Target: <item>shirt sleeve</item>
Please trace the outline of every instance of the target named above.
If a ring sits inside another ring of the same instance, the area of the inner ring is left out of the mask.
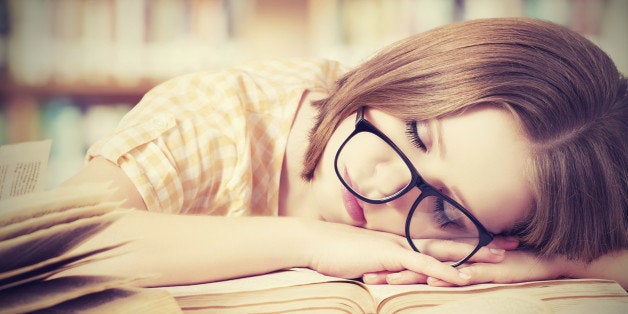
[[[193,202],[201,202],[220,188],[214,185],[224,183],[207,176],[217,175],[228,178],[231,167],[225,166],[237,163],[236,144],[231,141],[230,130],[238,123],[236,115],[225,114],[220,108],[227,107],[234,113],[241,105],[237,94],[228,94],[234,87],[228,82],[231,78],[223,73],[212,74],[198,73],[174,79],[158,86],[147,94],[123,119],[113,134],[97,142],[88,151],[87,160],[99,155],[119,165],[135,185],[142,196],[148,209],[152,211],[175,213],[188,212],[195,207]]]
[[[101,156],[120,166],[137,188],[149,210],[158,212],[221,215],[272,214],[276,211],[280,169],[290,126],[303,91],[310,88],[321,88],[333,83],[341,68],[334,62],[318,62],[288,61],[236,68],[213,73],[199,72],[178,77],[161,84],[152,90],[125,116],[112,134],[95,143],[87,152],[87,161],[96,156]]]

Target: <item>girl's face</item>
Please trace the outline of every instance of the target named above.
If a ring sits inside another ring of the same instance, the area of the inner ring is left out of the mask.
[[[478,106],[461,114],[441,119],[417,122],[415,129],[403,121],[376,109],[365,108],[364,117],[379,130],[389,137],[408,158],[425,181],[466,208],[491,233],[498,234],[509,230],[526,215],[532,203],[531,184],[528,180],[527,166],[530,159],[530,145],[510,113],[492,106]],[[330,139],[311,185],[316,200],[315,209],[322,220],[353,225],[375,230],[403,235],[408,212],[421,192],[417,187],[398,198],[384,204],[371,204],[355,198],[341,183],[334,170],[334,158],[338,149],[355,128],[355,114],[342,122]],[[375,148],[372,143],[355,141],[351,149],[364,152],[371,158],[359,155],[340,159],[338,165],[339,169],[355,168],[358,163],[371,163],[361,169],[371,170],[350,173],[351,186],[356,190],[364,191],[402,185],[400,174],[402,169],[388,163],[387,151]],[[424,224],[414,236],[428,238],[438,232],[437,228],[432,228],[437,213],[425,211],[413,220],[413,224]]]

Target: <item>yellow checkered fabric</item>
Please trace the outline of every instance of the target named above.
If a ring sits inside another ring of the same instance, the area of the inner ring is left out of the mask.
[[[100,155],[119,165],[137,187],[149,210],[170,213],[208,214],[230,216],[255,215],[277,215],[279,180],[288,133],[304,90],[328,90],[346,69],[335,61],[294,59],[253,64],[214,73],[202,72],[177,77],[154,88],[126,115],[112,134],[94,144],[87,152],[87,160]]]

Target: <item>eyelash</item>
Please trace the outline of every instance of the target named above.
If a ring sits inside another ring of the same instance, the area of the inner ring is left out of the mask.
[[[406,134],[408,137],[411,143],[418,148],[424,151],[427,151],[426,145],[424,143],[421,139],[418,134],[417,127],[417,122],[415,121],[411,121],[406,124]]]
[[[462,231],[466,231],[466,227],[463,222],[462,225],[459,218],[455,218],[453,219],[448,215],[446,210],[444,206],[444,199],[438,197],[438,203],[434,205],[433,214],[433,218],[436,225],[443,229],[454,229]]]
[[[437,224],[442,227],[446,227],[451,224],[455,222],[449,218],[446,213],[444,207],[444,201],[440,198],[438,198],[438,201],[434,209],[434,218]]]

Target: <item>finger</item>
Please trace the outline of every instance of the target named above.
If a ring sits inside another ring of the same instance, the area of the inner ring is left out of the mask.
[[[454,285],[454,284],[431,277],[428,277],[426,283],[431,286],[440,287],[452,287],[457,285]]]
[[[387,283],[390,284],[398,285],[413,284],[426,283],[428,276],[424,275],[425,274],[418,273],[411,271],[406,270],[398,272],[389,274],[385,277]]]
[[[432,256],[441,261],[458,261],[467,257],[469,253],[475,249],[476,244],[471,241],[466,241],[435,239],[424,239],[419,241],[420,245],[419,250],[423,253]],[[485,262],[494,263],[501,262],[504,258],[505,250],[498,247],[492,248],[482,247],[471,257],[470,261],[477,262]]]
[[[498,263],[504,260],[505,256],[505,250],[500,248],[482,247],[467,261],[472,262]]]
[[[508,250],[513,250],[518,248],[519,244],[519,240],[514,237],[513,237],[496,236],[491,243],[487,246],[491,248],[492,248]]]
[[[547,263],[532,256],[520,256],[514,255],[514,258],[508,258],[502,263],[495,264],[485,263],[478,263],[466,265],[460,269],[460,272],[469,275],[470,279],[469,282],[474,284],[491,282],[496,283],[509,283],[527,281],[549,279],[554,279],[560,276],[560,271],[553,267],[551,263]]]
[[[385,271],[383,272],[367,273],[362,276],[362,279],[365,284],[377,285],[381,284],[385,284],[387,283],[386,276],[392,273],[391,272]]]
[[[460,268],[460,272],[466,274],[470,277],[469,284],[474,284],[494,282],[502,282],[498,279],[503,276],[500,275],[503,269],[500,265],[492,264],[475,263]]]
[[[465,242],[441,239],[423,239],[414,242],[419,245],[418,246],[419,251],[424,254],[432,256],[441,261],[450,260],[460,260],[468,255],[464,253],[471,252],[476,246]]]
[[[433,277],[459,285],[466,285],[470,278],[468,274],[462,273],[455,268],[450,266],[450,264],[441,262],[433,257],[423,254],[404,250],[403,255],[401,262],[404,269],[427,275],[428,276]],[[393,267],[388,269],[394,269]]]

